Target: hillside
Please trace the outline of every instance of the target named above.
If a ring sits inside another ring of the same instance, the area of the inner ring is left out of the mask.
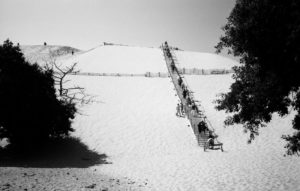
[[[139,47],[121,46],[115,45],[113,46],[100,46],[93,49],[85,53],[72,58],[66,61],[66,64],[77,63],[78,68],[80,68],[81,72],[107,73],[140,74],[145,74],[146,72],[159,73],[157,72],[165,73],[167,72],[162,53],[160,49],[156,48],[145,48]]]
[[[51,45],[45,45],[47,46],[41,45],[22,45],[20,48],[24,55],[27,60],[32,63],[36,62],[40,64],[44,64],[45,61],[49,61],[50,59],[54,59],[71,56],[73,51],[73,55],[74,54],[81,52],[81,50],[67,46]]]
[[[296,190],[300,186],[298,180],[300,176],[300,162],[298,158],[284,157],[284,142],[281,138],[282,134],[291,132],[291,125],[292,115],[282,119],[275,115],[268,127],[261,130],[261,134],[251,145],[247,145],[247,135],[243,133],[241,126],[223,128],[223,121],[228,114],[216,111],[212,102],[216,94],[222,91],[227,91],[232,80],[229,75],[206,75],[204,76],[186,76],[188,84],[195,92],[195,96],[202,104],[208,117],[219,136],[219,140],[223,142],[225,151],[211,150],[203,153],[203,148],[199,147],[187,119],[176,117],[175,113],[178,100],[172,84],[168,78],[114,77],[102,77],[72,76],[73,82],[86,87],[87,91],[97,96],[99,103],[95,103],[84,108],[84,114],[77,117],[74,124],[76,130],[73,135],[80,138],[92,149],[100,153],[108,154],[108,165],[94,166],[97,171],[111,177],[129,177],[135,180],[137,184],[142,185],[141,190],[238,190]]]
[[[104,46],[100,46],[77,56],[71,58],[65,62],[66,64],[77,63],[82,73],[109,73],[132,74],[145,74],[148,72],[153,73],[154,76],[158,76],[158,73],[166,74],[167,70],[161,49],[157,48],[150,48],[116,45],[108,45]],[[185,51],[174,51],[178,57],[179,62],[185,64],[180,67],[183,68],[192,69],[194,68],[207,70],[214,69],[221,69],[231,70],[232,66],[237,65],[237,62],[233,60],[214,54],[206,53],[201,53]]]
[[[188,68],[193,69],[191,68],[206,69],[224,69],[229,70],[234,66],[238,65],[238,63],[237,62],[233,60],[220,55],[209,53],[194,52],[186,51],[173,51],[176,56],[179,63],[181,63],[180,68]]]
[[[87,88],[92,94],[97,95],[101,103],[91,105],[86,108],[85,113],[89,116],[80,116],[75,120],[76,131],[74,135],[80,137],[85,143],[98,152],[105,152],[109,157],[110,165],[94,167],[99,171],[111,176],[126,176],[148,184],[140,190],[294,190],[299,188],[300,170],[300,161],[296,158],[284,157],[284,142],[280,135],[292,132],[291,125],[292,114],[283,119],[275,115],[272,121],[267,128],[261,130],[261,134],[252,145],[247,145],[247,135],[243,133],[241,126],[236,125],[232,127],[224,128],[223,122],[228,114],[214,110],[213,102],[217,94],[229,90],[230,85],[233,81],[230,74],[226,75],[185,75],[186,81],[194,93],[195,98],[201,102],[209,119],[224,145],[225,152],[213,151],[204,152],[197,144],[191,128],[186,118],[177,118],[175,115],[178,99],[169,78],[96,77],[78,76],[72,77],[74,83],[76,82]],[[76,58],[81,70],[95,72],[143,73],[148,71],[153,72],[165,72],[166,68],[161,50],[137,47],[101,46]],[[179,51],[175,53],[180,66],[193,67],[208,69],[228,69],[237,63],[221,56],[210,54]]]
[[[96,177],[103,175],[112,179],[105,179],[106,184],[91,178],[89,184],[95,183],[98,190],[105,190],[104,185],[109,185],[109,190],[119,190],[119,186],[125,184],[122,190],[155,190],[159,191],[188,190],[192,191],[203,190],[256,190],[260,191],[271,190],[288,190],[292,191],[300,189],[300,159],[295,157],[284,157],[284,142],[280,135],[292,132],[291,126],[293,113],[284,118],[280,118],[276,115],[266,128],[261,129],[260,135],[251,145],[247,145],[247,136],[239,124],[224,129],[223,122],[228,114],[222,111],[215,111],[213,101],[219,93],[228,91],[233,80],[230,73],[226,75],[184,75],[184,81],[194,93],[195,99],[199,100],[209,120],[212,124],[224,145],[224,152],[217,150],[209,150],[205,152],[198,145],[187,118],[175,116],[176,106],[179,100],[170,78],[153,78],[124,76],[120,77],[106,76],[91,76],[71,75],[69,85],[78,85],[85,88],[87,93],[96,96],[95,102],[81,108],[73,123],[75,131],[72,135],[79,138],[92,150],[98,153],[107,155],[107,163],[94,165],[82,170],[81,177],[88,177],[93,172]],[[110,45],[97,47],[88,51],[78,53],[59,60],[62,64],[69,65],[76,62],[80,71],[89,73],[118,73],[123,74],[168,73],[162,50],[158,48],[150,48]],[[178,61],[178,67],[186,68],[211,69],[229,69],[238,63],[226,58],[212,54],[183,51],[174,51]],[[61,183],[64,178],[69,184],[56,184],[53,173],[60,174],[62,170],[53,168],[50,172],[41,170],[40,175],[30,179],[23,176],[24,172],[36,172],[36,168],[11,168],[10,171],[17,171],[21,174],[19,178],[28,183],[45,182],[44,177],[50,177],[47,189],[75,190],[86,189],[77,185],[87,185],[86,179],[75,179],[70,176],[60,176]],[[68,174],[73,175],[78,170],[70,168]],[[0,179],[8,177],[0,173]]]
[[[156,74],[161,73],[165,77],[167,73],[163,56],[160,48],[149,48],[106,43],[104,44],[86,51],[82,51],[72,47],[51,45],[43,46],[45,45],[29,45],[21,46],[21,49],[24,54],[25,58],[31,62],[37,62],[42,65],[47,61],[55,59],[58,62],[68,65],[75,63],[82,73],[93,73],[136,74],[140,74],[144,75],[148,72],[153,73],[154,76],[159,76]],[[176,50],[172,50],[176,54],[178,61],[182,64],[177,68],[184,68],[188,70],[196,69],[201,70],[231,70],[232,67],[238,64],[237,62],[228,58],[219,55],[208,53],[204,53]]]

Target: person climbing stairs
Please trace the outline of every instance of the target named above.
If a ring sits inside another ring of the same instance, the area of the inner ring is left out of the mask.
[[[209,122],[203,114],[203,113],[196,105],[194,100],[192,100],[191,94],[192,92],[188,90],[187,85],[188,84],[184,84],[183,80],[183,76],[180,76],[180,74],[175,64],[174,57],[171,52],[167,42],[165,42],[162,46],[162,48],[164,55],[169,74],[171,78],[178,96],[180,100],[183,107],[183,109],[187,117],[188,118],[197,140],[199,146],[204,148],[205,150],[205,146],[209,138],[209,134],[213,132],[214,134],[214,130]],[[210,124],[211,128],[208,127],[208,124]]]

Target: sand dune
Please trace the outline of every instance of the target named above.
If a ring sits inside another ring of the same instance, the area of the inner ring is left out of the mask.
[[[186,118],[179,118],[175,115],[178,99],[170,78],[118,77],[70,76],[72,83],[86,88],[86,92],[96,96],[96,102],[81,108],[81,115],[77,115],[73,125],[76,130],[72,135],[79,138],[93,152],[106,155],[107,164],[96,164],[83,169],[23,168],[1,168],[0,179],[2,187],[9,181],[16,183],[12,176],[19,177],[22,183],[26,182],[31,185],[39,185],[34,178],[24,178],[21,174],[32,172],[36,174],[41,184],[45,183],[47,189],[81,190],[91,189],[84,187],[96,183],[99,190],[109,186],[108,190],[161,190],[165,191],[182,190],[270,190],[300,190],[300,159],[295,157],[284,157],[284,141],[280,138],[282,134],[290,133],[293,113],[282,119],[275,115],[268,127],[261,129],[260,135],[251,145],[247,145],[247,135],[243,133],[241,126],[223,128],[223,122],[227,114],[222,111],[216,111],[212,102],[220,92],[228,91],[232,80],[229,75],[206,75],[204,76],[185,76],[185,81],[194,92],[195,98],[200,101],[208,117],[224,145],[225,153],[218,150],[209,150],[205,152],[198,146],[191,128]],[[67,60],[66,64],[77,62],[80,70],[86,72],[142,73],[147,72],[167,72],[161,49],[120,46],[101,46],[89,51],[73,56]],[[176,54],[181,66],[191,67],[224,68],[231,67],[236,62],[213,55],[178,51]],[[67,173],[79,176],[79,183],[76,179],[68,178]]]
[[[72,56],[72,51],[75,55],[82,52],[81,50],[71,47],[67,46],[51,45],[22,45],[20,47],[26,59],[27,60],[32,63],[37,63],[41,65],[43,65],[51,60],[58,59],[66,59]]]
[[[115,78],[109,77],[93,78],[80,77],[77,82],[84,82],[89,91],[99,94],[99,99],[104,102],[97,105],[92,105],[85,111],[90,115],[77,117],[75,135],[80,137],[88,145],[97,151],[106,153],[111,164],[98,167],[99,172],[113,176],[127,176],[137,180],[148,181],[149,187],[143,189],[150,190],[296,190],[300,187],[298,180],[300,178],[299,167],[300,162],[298,158],[290,157],[284,157],[284,143],[280,136],[284,133],[290,132],[291,115],[282,120],[276,116],[267,128],[263,130],[255,142],[249,146],[246,142],[247,137],[239,126],[223,128],[224,113],[215,111],[211,102],[215,98],[214,94],[229,88],[230,76],[190,76],[186,79],[195,91],[195,97],[201,98],[203,105],[206,109],[206,113],[219,135],[219,139],[224,143],[225,152],[213,151],[203,152],[202,148],[198,147],[191,129],[186,119],[175,117],[175,108],[177,101],[173,87],[168,79],[128,78]]]
[[[233,60],[216,54],[208,53],[195,52],[185,51],[173,51],[179,63],[178,67],[181,68],[189,68],[208,69],[226,69],[226,70],[230,69],[234,66],[238,65],[238,63],[237,62]]]
[[[148,48],[124,46],[118,46],[100,46],[93,49],[85,53],[72,58],[67,60],[65,64],[78,63],[78,68],[79,66],[81,72],[109,73],[122,73],[133,74],[149,72],[167,72],[165,65],[163,56],[161,50],[157,48]]]

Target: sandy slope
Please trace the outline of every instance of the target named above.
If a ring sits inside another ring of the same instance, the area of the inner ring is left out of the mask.
[[[29,62],[33,63],[37,62],[38,64],[43,65],[51,60],[58,59],[66,59],[72,57],[72,51],[74,54],[74,56],[80,53],[81,53],[81,51],[75,48],[67,46],[51,45],[43,46],[45,45],[22,45],[20,47],[25,57]]]
[[[140,181],[148,182],[149,187],[142,188],[148,190],[296,190],[300,188],[299,178],[300,162],[298,158],[288,157],[283,157],[284,151],[283,146],[284,142],[280,138],[281,134],[289,132],[290,116],[285,119],[274,118],[269,127],[265,129],[253,144],[249,145],[245,142],[247,138],[239,127],[224,129],[222,123],[225,117],[224,113],[214,111],[211,101],[215,98],[215,94],[228,88],[231,80],[229,76],[189,76],[187,80],[192,88],[197,92],[195,96],[202,99],[202,103],[207,110],[207,114],[224,144],[225,152],[215,151],[204,152],[197,145],[191,130],[186,119],[176,118],[174,114],[177,101],[172,85],[168,79],[128,78],[89,78],[81,77],[78,82],[85,83],[89,91],[99,95],[98,99],[104,102],[89,106],[85,111],[90,116],[79,116],[76,121],[76,135],[82,138],[85,143],[97,151],[106,153],[109,157],[110,164],[98,167],[99,172],[113,176],[127,176]]]
[[[284,157],[285,152],[284,147],[284,140],[280,138],[282,134],[287,134],[292,132],[291,126],[291,122],[293,118],[293,113],[284,118],[280,118],[275,114],[270,124],[265,128],[261,129],[260,134],[250,146],[246,143],[248,136],[243,132],[242,127],[237,125],[225,128],[223,124],[226,114],[222,111],[216,111],[212,103],[216,98],[216,94],[228,91],[230,83],[232,82],[231,75],[211,75],[209,76],[185,76],[189,85],[195,92],[195,98],[201,101],[207,116],[216,130],[220,137],[219,138],[224,144],[226,152],[222,155],[222,159],[214,159],[218,163],[222,164],[223,168],[218,174],[227,172],[229,176],[224,181],[229,183],[227,179],[231,179],[232,182],[236,182],[237,190],[300,190],[300,162],[299,158],[293,157]],[[230,185],[225,183],[225,188]]]
[[[159,175],[172,173],[172,166],[176,167],[177,157],[182,155],[187,151],[186,148],[197,148],[192,132],[191,128],[187,126],[187,120],[182,118],[179,119],[175,117],[175,108],[177,101],[173,87],[169,79],[151,78],[115,78],[111,77],[93,78],[81,77],[80,83],[85,82],[88,90],[99,95],[98,99],[103,102],[91,105],[85,112],[90,116],[78,116],[76,123],[76,135],[82,138],[83,141],[92,148],[104,153],[108,155],[112,165],[101,166],[98,170],[111,175],[119,175],[127,176],[138,179],[149,180],[155,187],[161,184],[165,184],[166,179],[162,180]],[[173,162],[169,161],[171,158]]]
[[[224,69],[228,70],[230,69],[234,66],[238,64],[237,62],[231,59],[224,57],[220,55],[209,53],[194,52],[188,51],[173,51],[180,65],[178,67],[182,68],[186,68],[193,69],[191,68],[204,69]]]
[[[108,156],[107,161],[112,164],[95,165],[84,169],[70,169],[70,174],[78,174],[82,179],[79,183],[72,179],[68,179],[65,169],[44,169],[1,168],[0,177],[9,177],[10,179],[0,179],[15,182],[24,172],[31,171],[39,175],[37,179],[44,183],[46,179],[52,186],[46,187],[64,189],[60,185],[64,182],[70,182],[71,189],[84,190],[91,189],[82,187],[101,179],[109,186],[109,190],[119,190],[117,181],[109,182],[111,177],[122,182],[121,190],[215,190],[300,190],[300,159],[293,157],[283,157],[284,151],[284,143],[280,136],[285,133],[291,132],[291,115],[281,120],[276,115],[268,127],[262,130],[260,135],[252,145],[246,143],[247,138],[239,126],[223,128],[223,121],[226,116],[224,112],[218,112],[214,110],[212,102],[219,91],[227,91],[232,81],[229,75],[210,75],[208,76],[186,76],[186,81],[195,93],[195,97],[202,102],[208,117],[219,135],[219,140],[224,143],[225,152],[213,151],[203,152],[203,149],[198,147],[191,129],[188,125],[187,119],[175,117],[175,110],[178,100],[169,78],[121,77],[103,77],[71,76],[73,83],[83,86],[89,94],[97,95],[97,102],[81,108],[82,115],[78,115],[74,122],[75,131],[73,135],[80,138],[89,148],[100,154],[104,153]],[[160,49],[154,49],[133,47],[103,46],[73,57],[68,62],[78,61],[79,70],[90,72],[125,72],[138,73],[147,71],[154,72],[162,72],[167,70]],[[202,54],[182,52],[183,56],[177,55],[182,65],[197,64]],[[21,178],[21,183],[25,181],[33,185],[37,185],[34,178],[27,179]],[[192,62],[185,60],[190,57],[194,58]],[[211,57],[211,62],[216,64],[215,60]],[[226,61],[221,59],[218,64]],[[98,188],[104,188],[97,184]]]
[[[148,48],[124,46],[99,46],[85,53],[72,58],[67,61],[66,64],[78,63],[78,67],[81,72],[109,73],[118,73],[137,74],[141,74],[147,72],[166,72],[166,69],[162,52],[159,48]]]

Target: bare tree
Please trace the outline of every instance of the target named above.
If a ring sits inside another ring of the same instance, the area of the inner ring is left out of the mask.
[[[68,86],[67,83],[71,81],[67,79],[68,74],[69,75],[74,75],[80,71],[76,69],[76,67],[77,63],[75,63],[70,66],[62,66],[62,64],[57,64],[56,59],[52,57],[49,61],[44,61],[46,62],[45,66],[44,66],[46,70],[49,69],[53,70],[54,74],[53,74],[55,82],[55,84],[58,88],[57,87],[58,95],[59,97],[69,103],[86,104],[93,102],[93,100],[94,96],[92,96],[86,93],[84,88],[76,85],[74,86]]]

